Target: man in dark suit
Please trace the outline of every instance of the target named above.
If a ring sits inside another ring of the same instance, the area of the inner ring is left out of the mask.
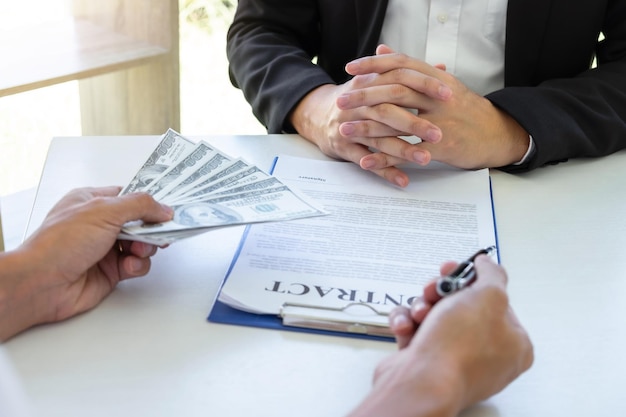
[[[243,91],[258,119],[267,126],[269,133],[296,132],[315,143],[329,156],[352,161],[403,187],[408,179],[395,165],[408,161],[425,164],[434,159],[464,168],[498,167],[510,171],[523,171],[575,157],[594,157],[608,154],[626,147],[626,0],[509,0],[505,18],[504,67],[503,87],[494,91],[475,93],[452,73],[445,71],[445,63],[429,63],[397,53],[385,46],[378,46],[387,10],[388,0],[240,0],[234,21],[229,31],[227,48],[232,83]],[[397,136],[416,135],[424,140],[419,144],[410,144]],[[406,113],[405,108],[416,109],[419,115]],[[595,57],[598,68],[591,68]]]

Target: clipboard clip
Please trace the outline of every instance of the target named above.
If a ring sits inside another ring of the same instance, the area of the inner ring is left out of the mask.
[[[281,307],[279,315],[282,319],[283,325],[288,326],[365,335],[388,337],[395,337],[389,328],[388,319],[389,312],[382,311],[367,303],[359,302],[353,302],[340,307],[321,306],[286,302]]]

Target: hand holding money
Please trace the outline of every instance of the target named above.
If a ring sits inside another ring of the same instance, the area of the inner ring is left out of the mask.
[[[327,214],[324,210],[316,207],[299,193],[258,168],[240,159],[234,159],[204,141],[195,142],[169,129],[143,165],[120,194],[135,192],[147,192],[157,200],[174,208],[174,218],[167,223],[151,224],[136,222],[127,224],[120,235],[120,239],[136,240],[159,245],[164,245],[220,227],[270,221],[282,221]]]

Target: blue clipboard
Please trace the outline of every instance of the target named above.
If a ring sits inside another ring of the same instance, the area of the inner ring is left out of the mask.
[[[350,332],[344,332],[319,328],[289,326],[284,324],[282,318],[277,315],[264,315],[251,313],[235,309],[217,300],[216,300],[208,317],[209,322],[254,327],[297,332],[304,332],[323,335],[375,340],[390,342],[395,342],[393,337],[378,336],[374,335]]]

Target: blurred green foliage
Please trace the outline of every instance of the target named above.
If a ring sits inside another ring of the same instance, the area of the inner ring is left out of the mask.
[[[215,30],[222,29],[231,23],[236,7],[236,0],[180,0],[179,6],[181,18],[193,25],[211,34]]]

